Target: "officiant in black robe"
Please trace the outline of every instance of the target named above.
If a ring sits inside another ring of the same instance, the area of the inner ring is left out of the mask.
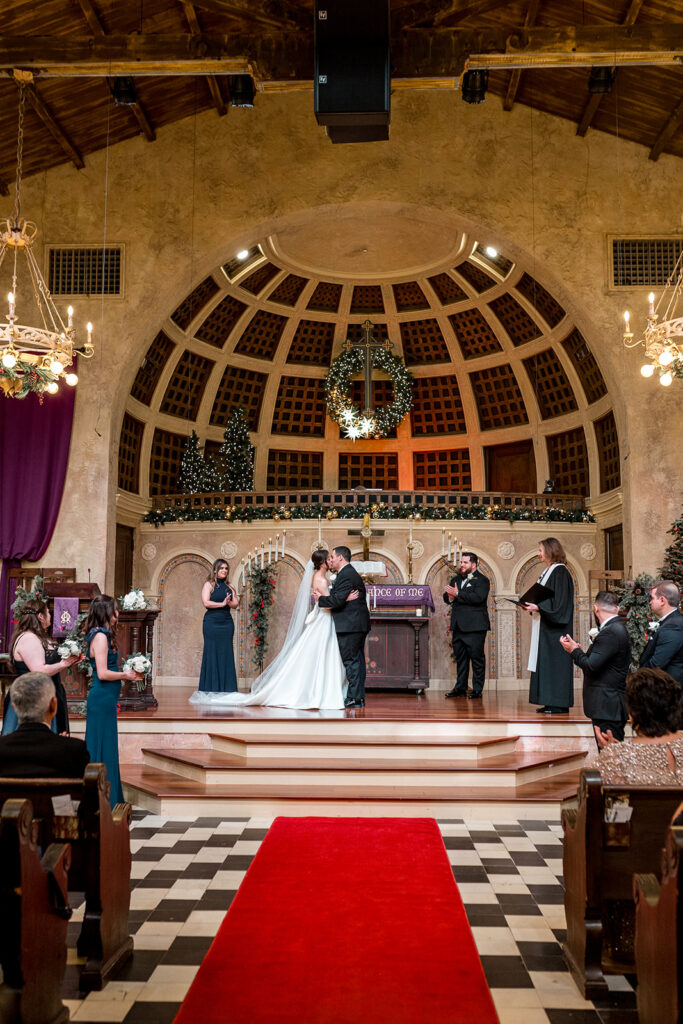
[[[529,703],[541,705],[539,713],[553,714],[566,713],[573,704],[573,662],[559,643],[560,637],[573,631],[574,605],[574,588],[572,579],[566,564],[566,556],[560,541],[551,537],[539,542],[539,556],[547,566],[538,581],[553,592],[538,604],[525,604],[520,607],[532,614],[535,620],[532,626],[532,637],[528,668],[531,670]]]

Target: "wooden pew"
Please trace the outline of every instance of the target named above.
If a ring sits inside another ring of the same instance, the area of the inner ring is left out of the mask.
[[[635,958],[638,978],[637,1001],[640,1024],[677,1024],[683,1017],[683,909],[679,879],[683,842],[683,828],[674,827],[667,829],[665,845],[662,854],[661,885],[654,874],[635,874],[633,881],[636,909]]]
[[[628,973],[634,971],[635,906],[633,902],[633,874],[660,871],[662,840],[674,812],[681,801],[681,788],[632,786],[623,784],[603,785],[598,768],[582,768],[577,802],[565,801],[562,808],[562,822],[564,833],[563,861],[567,938],[563,948],[565,960],[577,986],[586,999],[604,996],[608,990],[603,973]],[[605,823],[605,804],[618,797],[626,797],[633,810],[630,822]]]
[[[119,804],[111,811],[105,765],[93,763],[87,766],[82,779],[26,779],[0,778],[0,803],[11,797],[31,798],[34,806],[34,815],[39,821],[39,844],[45,848],[51,842],[69,841],[72,848],[72,862],[69,874],[69,891],[85,893],[85,914],[77,946],[78,955],[87,959],[80,976],[80,988],[86,990],[101,989],[109,976],[132,955],[133,941],[128,928],[131,859],[129,834],[132,811],[130,803]],[[59,817],[53,812],[52,797],[65,794],[80,802],[75,817]]]
[[[6,1024],[60,1024],[69,1020],[69,1010],[63,1005],[61,995],[67,957],[67,921],[71,915],[67,894],[67,872],[70,861],[70,847],[65,844],[50,844],[41,858],[33,837],[33,808],[30,800],[11,799],[4,802],[0,816],[0,955],[6,987],[3,992],[4,1004],[0,1009],[0,1019]]]

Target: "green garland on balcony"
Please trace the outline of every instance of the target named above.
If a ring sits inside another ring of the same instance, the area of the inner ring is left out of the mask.
[[[255,566],[247,573],[247,590],[249,597],[247,629],[254,639],[252,658],[253,663],[260,675],[263,669],[263,664],[268,645],[269,616],[276,584],[274,579],[275,565],[270,565],[262,567]]]
[[[450,522],[459,520],[517,522],[595,523],[591,512],[580,509],[569,510],[551,507],[544,509],[520,507],[507,508],[499,505],[471,505],[440,507],[411,504],[390,505],[383,502],[378,504],[331,507],[321,503],[273,508],[253,505],[237,506],[214,506],[193,508],[189,505],[150,510],[142,520],[157,527],[172,523],[193,522],[241,522],[293,520],[317,520],[319,516],[329,519],[361,519],[368,511],[373,519],[392,520],[406,519]]]

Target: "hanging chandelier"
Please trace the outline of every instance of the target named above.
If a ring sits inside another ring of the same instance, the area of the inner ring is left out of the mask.
[[[57,308],[39,268],[33,248],[37,235],[37,225],[21,217],[21,191],[25,97],[27,85],[32,79],[31,74],[15,71],[19,93],[19,103],[15,203],[12,217],[7,219],[0,232],[0,270],[6,257],[11,268],[11,289],[7,296],[7,320],[0,320],[0,390],[8,397],[23,398],[30,392],[56,394],[61,380],[73,388],[79,381],[73,368],[75,354],[88,358],[93,355],[92,324],[87,323],[87,339],[79,348],[73,321],[73,308],[68,307],[66,324]],[[18,311],[31,293],[42,326],[30,326],[19,321]]]
[[[660,384],[666,387],[670,386],[675,376],[683,380],[683,249],[656,305],[654,291],[649,294],[649,311],[642,337],[635,339],[630,324],[630,314],[628,310],[624,312],[624,344],[628,349],[643,344],[648,362],[641,367],[641,374],[648,379],[658,372]]]

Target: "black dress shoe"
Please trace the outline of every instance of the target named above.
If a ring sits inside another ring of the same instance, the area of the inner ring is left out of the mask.
[[[536,709],[536,713],[549,713],[551,709],[547,706],[543,706],[541,707]]]
[[[568,708],[550,706],[543,709],[546,714],[567,714],[569,710]]]
[[[453,688],[453,690],[446,692],[445,695],[446,698],[459,697],[466,697],[466,691],[459,691]]]
[[[472,700],[473,699],[482,699],[483,694],[473,692],[468,695],[468,699]]]
[[[358,699],[349,699],[345,700],[344,705],[345,708],[361,707],[365,706],[365,698],[360,698]]]

